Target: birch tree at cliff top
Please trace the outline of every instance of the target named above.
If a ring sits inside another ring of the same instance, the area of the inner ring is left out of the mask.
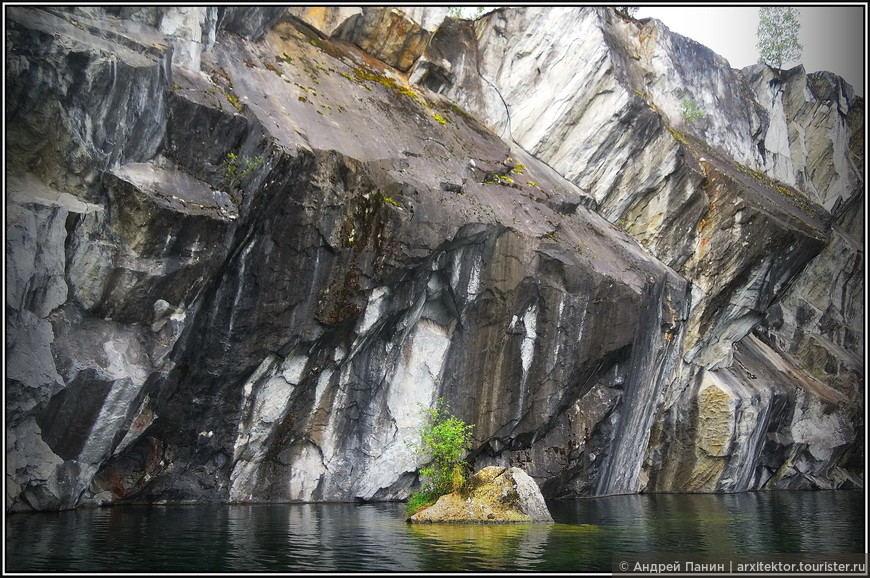
[[[780,69],[783,63],[798,61],[801,57],[803,48],[799,41],[800,19],[800,12],[797,8],[778,6],[760,7],[760,17],[757,32],[757,48],[759,52],[759,61]]]

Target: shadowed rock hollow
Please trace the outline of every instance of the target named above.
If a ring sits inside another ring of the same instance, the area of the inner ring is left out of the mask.
[[[6,8],[6,510],[48,510],[121,503],[404,500],[417,485],[420,410],[444,396],[475,432],[473,466],[521,466],[550,498],[641,492],[863,487],[864,437],[863,101],[836,75],[755,66],[735,71],[720,56],[653,21],[622,18],[609,8],[513,8],[496,10],[475,21],[446,18],[444,8],[36,7]],[[698,124],[682,121],[678,103],[691,96],[706,112]]]

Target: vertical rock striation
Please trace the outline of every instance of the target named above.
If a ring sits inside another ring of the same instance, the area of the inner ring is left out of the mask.
[[[727,457],[738,464],[744,483],[736,484],[708,473],[708,482],[662,482],[664,471],[706,444],[696,420],[714,407],[699,397],[699,377],[734,366],[735,344],[757,332],[771,347],[763,351],[772,367],[793,366],[795,370],[759,385],[763,393],[784,386],[791,394],[789,411],[794,411],[797,392],[817,392],[820,385],[848,382],[850,391],[837,408],[841,421],[857,427],[834,426],[843,445],[861,445],[858,391],[863,391],[861,330],[850,320],[863,324],[863,312],[846,304],[863,294],[862,235],[845,236],[835,220],[862,214],[862,99],[856,99],[850,86],[828,73],[806,74],[801,67],[783,73],[760,65],[738,72],[707,48],[668,31],[661,23],[624,18],[607,9],[531,9],[498,11],[477,22],[452,22],[438,30],[418,66],[419,82],[460,102],[502,135],[549,164],[580,187],[587,197],[586,203],[620,226],[692,284],[692,302],[681,344],[683,363],[675,365],[665,402],[666,411],[655,428],[643,474],[637,483],[619,489],[599,487],[598,492],[639,491],[647,475],[655,476],[654,490],[736,490],[778,486],[769,477],[765,428],[730,428]],[[814,472],[838,467],[835,460],[790,472],[812,487],[836,487],[840,482],[821,482]],[[688,122],[681,113],[681,103],[695,100],[705,113],[700,121]],[[828,363],[828,370],[796,358],[794,352],[811,348]],[[811,297],[806,294],[814,278],[827,287]],[[736,421],[745,410],[735,400],[728,418]],[[758,393],[738,394],[732,389],[728,395],[756,400]],[[836,303],[819,293],[836,292],[843,288]],[[754,378],[739,389],[757,392]],[[663,427],[673,428],[672,437],[659,438]],[[839,341],[829,339],[834,327],[841,327]],[[692,471],[674,470],[673,481]],[[672,410],[680,414],[671,426],[668,416]],[[847,333],[850,346],[838,348]],[[784,299],[791,313],[782,316]],[[818,321],[829,310],[824,328]],[[691,442],[679,443],[691,431]],[[806,480],[797,471],[812,472]],[[643,447],[646,438],[634,437]]]
[[[550,498],[655,491],[701,491],[860,486],[863,482],[863,100],[832,74],[753,67],[737,72],[715,54],[653,22],[622,18],[609,8],[499,9],[475,21],[445,18],[443,8],[72,8],[10,7],[7,14],[6,411],[6,511],[61,509],[126,501],[171,503],[404,499],[416,484],[421,410],[444,396],[458,416],[475,426],[474,465],[521,466]],[[679,105],[691,97],[706,111],[699,124],[682,120]]]

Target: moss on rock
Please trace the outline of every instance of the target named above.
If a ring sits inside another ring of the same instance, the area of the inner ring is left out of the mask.
[[[408,518],[408,522],[417,523],[498,523],[553,522],[537,484],[522,469],[491,466],[481,470],[472,476],[464,487],[458,491],[441,496],[434,505],[422,508]]]

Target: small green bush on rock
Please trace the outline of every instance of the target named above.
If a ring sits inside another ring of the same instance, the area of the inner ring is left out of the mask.
[[[224,178],[226,179],[231,200],[238,205],[240,201],[240,197],[237,193],[240,187],[241,181],[264,163],[260,156],[240,158],[235,152],[229,152],[223,164],[224,172]]]
[[[469,446],[473,426],[451,415],[443,398],[439,398],[434,408],[424,410],[426,419],[421,431],[421,445],[416,449],[429,460],[420,471],[421,476],[427,480],[422,489],[410,496],[406,509],[407,515],[412,515],[421,508],[432,504],[442,495],[457,491],[463,487],[467,478],[468,464],[464,461],[463,457]]]
[[[681,110],[683,119],[685,123],[690,124],[704,117],[704,113],[700,108],[694,99],[683,98],[681,102]]]

